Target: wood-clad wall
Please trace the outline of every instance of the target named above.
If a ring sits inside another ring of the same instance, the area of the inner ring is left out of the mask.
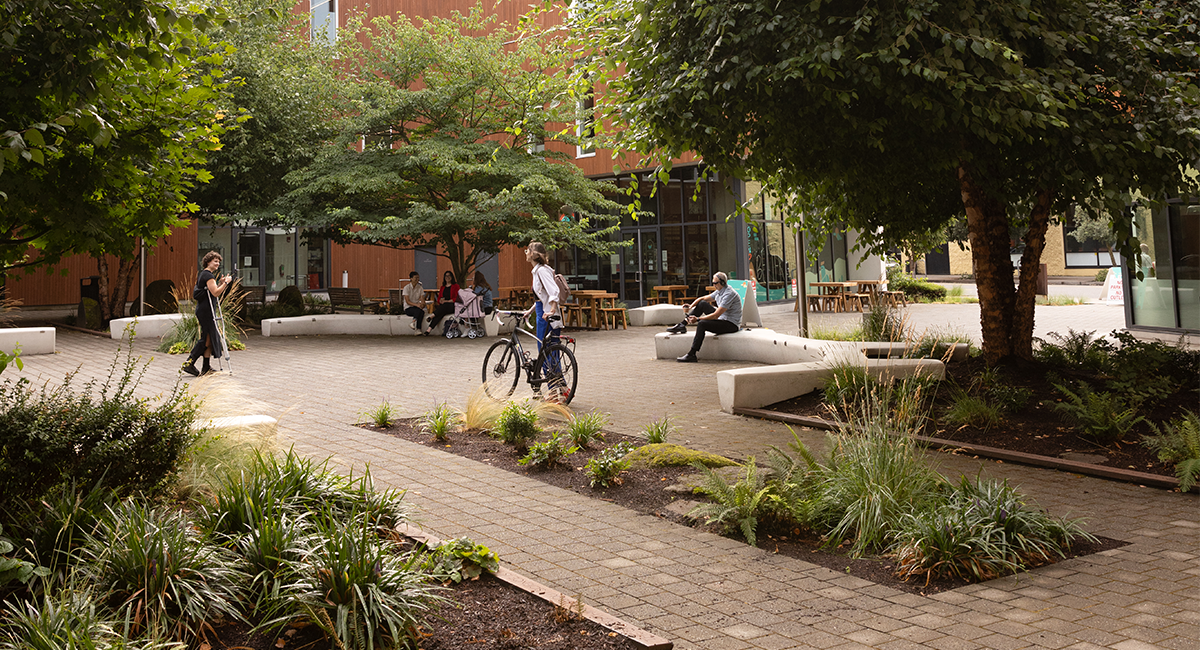
[[[40,266],[29,274],[17,270],[7,278],[8,297],[22,300],[24,306],[74,305],[78,303],[80,296],[80,280],[98,275],[97,261],[89,255],[73,255],[65,259],[52,270]],[[198,268],[197,249],[197,226],[195,221],[189,221],[188,225],[177,228],[147,254],[146,265],[147,282],[159,279],[170,279],[178,285],[185,281],[193,281]],[[138,296],[140,284],[136,274],[129,295],[130,300]],[[110,283],[115,282],[117,273],[115,258],[110,258]]]

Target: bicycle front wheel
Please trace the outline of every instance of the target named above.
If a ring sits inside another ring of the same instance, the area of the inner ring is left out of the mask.
[[[577,367],[575,358],[571,350],[562,344],[555,343],[546,345],[544,349],[544,357],[545,361],[543,368],[547,390],[547,399],[567,405],[574,398],[577,384]]]
[[[487,352],[483,366],[482,379],[485,391],[491,398],[498,400],[505,400],[514,393],[521,371],[519,356],[516,347],[510,340],[502,340],[493,344]]]

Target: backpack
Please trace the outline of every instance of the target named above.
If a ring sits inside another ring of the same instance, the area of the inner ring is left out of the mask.
[[[559,293],[559,299],[558,304],[562,304],[571,301],[571,291],[565,279],[561,274],[555,273],[554,277]]]

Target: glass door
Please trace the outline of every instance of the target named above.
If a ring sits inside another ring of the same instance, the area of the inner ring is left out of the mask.
[[[623,249],[622,282],[621,298],[630,307],[642,306],[651,293],[652,287],[659,284],[661,264],[657,229],[631,231],[624,233],[625,240],[631,244]]]

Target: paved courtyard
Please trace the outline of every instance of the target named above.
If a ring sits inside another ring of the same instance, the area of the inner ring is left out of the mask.
[[[245,351],[233,353],[233,372],[192,381],[197,390],[212,390],[222,412],[261,413],[279,418],[282,443],[346,469],[370,466],[378,483],[410,490],[406,499],[420,508],[420,526],[443,538],[467,535],[493,548],[511,568],[691,649],[880,648],[1037,648],[1196,649],[1200,643],[1200,499],[1185,495],[1063,473],[944,454],[930,456],[947,474],[984,474],[1010,480],[1052,514],[1087,517],[1091,532],[1129,542],[1129,546],[1011,577],[925,597],[905,593],[591,499],[453,455],[358,428],[363,412],[387,400],[410,416],[424,411],[440,400],[460,407],[479,385],[483,353],[493,340],[363,337],[264,338],[251,333]],[[661,415],[672,415],[682,429],[678,443],[742,458],[791,440],[784,426],[720,413],[714,372],[746,364],[706,362],[687,365],[653,359],[653,327],[625,331],[577,333],[580,386],[572,408],[611,413],[613,431],[632,434]],[[36,382],[56,382],[78,367],[81,379],[106,376],[119,347],[117,342],[59,329],[58,354],[26,357],[23,372],[10,367],[3,378],[27,377]],[[1037,334],[1071,329],[1105,333],[1123,324],[1120,306],[1038,307]],[[955,330],[979,340],[979,311],[976,305],[914,305],[908,311],[910,324],[918,329]],[[150,362],[141,388],[149,395],[171,389],[182,359],[153,352],[154,341],[136,341],[132,349]],[[791,307],[771,306],[763,309],[767,327],[781,331],[799,331]],[[814,322],[829,326],[858,319],[857,315],[814,315]],[[823,433],[800,431],[806,441],[819,444]]]

